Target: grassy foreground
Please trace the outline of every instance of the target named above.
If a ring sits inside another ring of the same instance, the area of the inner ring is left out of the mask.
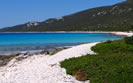
[[[65,68],[68,74],[73,75],[75,76],[77,80],[85,81],[86,80],[90,80],[91,82],[92,83],[133,83],[133,47],[131,39],[133,39],[133,37],[129,38],[126,38],[122,40],[110,41],[109,41],[102,43],[95,45],[97,46],[92,47],[92,50],[98,53],[97,55],[93,55],[85,56],[77,58],[74,58],[61,62],[61,67]]]

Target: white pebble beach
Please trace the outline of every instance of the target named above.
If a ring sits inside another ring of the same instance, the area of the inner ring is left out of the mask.
[[[18,62],[14,59],[6,66],[0,68],[0,83],[88,83],[88,81],[84,82],[77,81],[75,78],[69,75],[67,75],[65,69],[61,68],[60,66],[60,62],[66,59],[72,58],[75,57],[79,57],[88,54],[94,54],[94,53],[90,48],[98,43],[89,43],[91,44],[86,44],[75,46],[71,48],[64,50],[52,56],[46,55],[36,55],[28,57],[28,58]]]

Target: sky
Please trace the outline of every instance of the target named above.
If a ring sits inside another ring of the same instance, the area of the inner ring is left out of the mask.
[[[21,24],[23,24],[30,21],[38,21],[40,22],[45,20],[49,18],[55,18],[71,14],[88,9],[102,6],[106,6],[115,4],[126,0],[0,0],[0,28],[2,28],[16,25]]]

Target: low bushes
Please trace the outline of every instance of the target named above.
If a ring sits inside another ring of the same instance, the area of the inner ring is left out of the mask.
[[[131,37],[127,37],[125,38],[125,42],[128,44],[133,45],[133,36]]]
[[[61,62],[61,67],[65,68],[67,73],[74,76],[79,80],[83,81],[86,80],[90,80],[91,82],[92,83],[133,83],[133,49],[133,45],[128,43],[127,44],[127,40],[131,40],[127,38],[126,39],[113,41],[109,41],[102,43],[95,45],[97,46],[92,47],[92,50],[98,53],[97,55],[93,55],[83,56],[78,58],[74,58]]]
[[[66,60],[63,62],[61,62],[61,67],[67,68],[66,69],[68,74],[74,75],[75,76],[74,72],[78,72],[78,76],[76,77],[77,79],[82,81],[86,79],[87,81],[87,79],[91,81],[91,83],[133,83],[133,56],[99,56],[92,55],[88,56],[84,56],[79,58],[75,58],[67,60]]]
[[[103,54],[103,53],[106,54],[118,53],[122,53],[120,54],[125,53],[133,53],[133,45],[132,45],[125,43],[125,40],[115,40],[117,41],[113,41],[110,43],[106,43],[108,42],[98,44],[90,49],[92,49],[92,50],[98,53]]]

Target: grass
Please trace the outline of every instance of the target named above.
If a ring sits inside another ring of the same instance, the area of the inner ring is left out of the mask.
[[[78,58],[74,58],[61,62],[61,67],[65,68],[67,73],[76,77],[76,79],[81,81],[90,80],[91,82],[92,83],[133,83],[133,45],[129,44],[126,43],[124,38],[123,40],[109,41],[102,43],[95,45],[97,46],[92,47],[92,50],[98,53],[97,55],[93,55],[83,56]]]
[[[127,54],[132,53],[133,53],[133,45],[127,44],[126,45],[125,40],[115,40],[117,41],[107,42],[106,42],[98,44],[90,49],[92,49],[92,50],[100,54],[104,54],[102,53],[107,54],[120,53],[129,53]]]

